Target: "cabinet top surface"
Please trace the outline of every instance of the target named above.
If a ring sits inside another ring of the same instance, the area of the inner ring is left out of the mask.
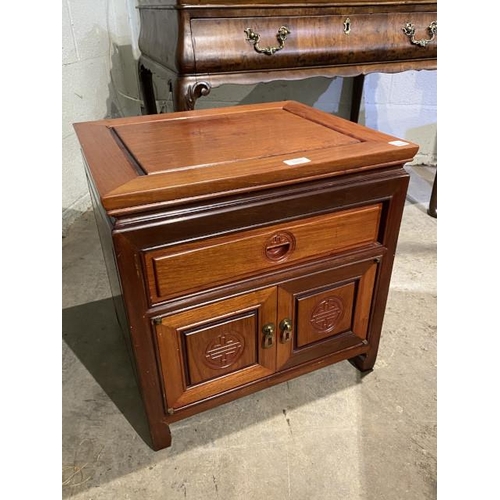
[[[90,174],[104,207],[110,213],[139,210],[159,204],[180,204],[199,199],[204,199],[350,173],[354,171],[400,164],[410,161],[418,150],[418,146],[292,101],[241,106],[79,123],[75,127]]]

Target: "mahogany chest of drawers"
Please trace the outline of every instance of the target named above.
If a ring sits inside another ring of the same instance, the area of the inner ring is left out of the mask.
[[[225,84],[251,84],[281,80],[287,81],[313,77],[356,76],[376,72],[399,72],[408,70],[437,69],[437,0],[318,0],[311,2],[296,0],[247,0],[243,1],[221,0],[139,0],[140,26],[139,46],[141,53],[139,68],[145,106],[148,113],[157,113],[151,72],[157,74],[170,86],[175,110],[193,109],[198,98],[209,94],[212,88]]]
[[[402,166],[414,157],[418,146],[294,102],[284,102],[80,123],[75,126],[82,148],[100,236],[115,301],[130,350],[149,423],[155,450],[171,445],[169,423],[338,361],[349,360],[361,371],[371,370],[375,363],[398,234],[409,178]]]

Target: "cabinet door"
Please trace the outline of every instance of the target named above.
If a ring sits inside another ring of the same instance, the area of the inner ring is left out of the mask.
[[[275,331],[277,292],[276,286],[187,311],[160,318],[155,322],[155,328],[161,374],[167,408],[171,411],[207,398],[272,374],[276,368],[276,352]]]
[[[365,344],[367,340],[373,294],[379,258],[345,266],[329,271],[294,280],[280,286],[278,293],[277,346],[277,369],[282,369],[323,356]]]

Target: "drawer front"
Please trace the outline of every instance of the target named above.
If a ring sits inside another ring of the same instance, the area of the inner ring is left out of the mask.
[[[437,14],[426,12],[392,13],[297,17],[228,18],[210,19],[192,19],[191,23],[196,71],[201,72],[233,71],[357,64],[375,62],[420,59],[435,59],[437,55],[437,39],[430,34],[429,26],[437,20]],[[413,43],[410,35],[403,31],[409,22],[414,30]],[[278,31],[282,26],[288,29],[289,33],[283,32],[280,42]],[[432,39],[427,43],[422,41]]]
[[[377,242],[382,205],[377,204],[364,207],[305,219],[297,222],[281,224],[262,229],[247,231],[229,236],[147,252],[144,257],[151,304],[186,293],[195,292],[242,278],[277,269],[296,263],[334,254],[339,252]]]

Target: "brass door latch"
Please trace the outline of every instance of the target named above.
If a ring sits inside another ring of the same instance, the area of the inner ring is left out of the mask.
[[[280,322],[279,327],[281,331],[281,335],[280,339],[281,343],[285,343],[291,340],[292,328],[292,323],[290,319],[289,318],[285,318]]]
[[[264,325],[262,329],[262,331],[264,335],[263,344],[263,348],[269,348],[273,346],[274,342],[275,325],[272,323],[267,323],[269,324]]]

